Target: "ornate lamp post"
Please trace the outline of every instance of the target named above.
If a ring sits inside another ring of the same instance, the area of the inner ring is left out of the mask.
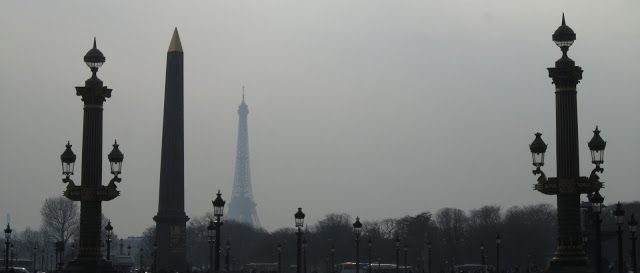
[[[630,232],[631,249],[632,269],[633,273],[637,273],[637,256],[636,243],[637,239],[636,235],[637,229],[638,224],[635,218],[635,214],[632,213],[630,219],[628,223],[628,227]]]
[[[397,237],[395,241],[396,251],[396,273],[399,273],[400,261],[400,253],[399,255],[401,243],[399,237]]]
[[[600,273],[602,269],[602,262],[601,229],[602,220],[601,217],[601,212],[603,207],[604,197],[597,190],[595,193],[589,196],[589,201],[591,204],[591,208],[593,215],[593,222],[595,229],[595,259],[596,257],[595,266],[595,272]]]
[[[427,248],[428,260],[427,265],[428,269],[428,273],[432,273],[432,243],[433,242],[429,241],[427,243]]]
[[[107,88],[97,76],[98,70],[105,61],[104,55],[98,50],[94,39],[93,47],[84,57],[85,62],[92,72],[92,77],[85,81],[85,86],[76,87],[76,95],[81,96],[84,103],[83,132],[82,163],[82,175],[80,185],[76,185],[70,177],[73,173],[75,155],[71,150],[71,146],[68,142],[65,152],[61,155],[62,167],[62,172],[65,177],[61,180],[68,185],[63,195],[72,200],[81,202],[80,217],[80,249],[78,257],[69,263],[65,271],[70,272],[114,272],[113,266],[103,259],[100,251],[102,202],[112,200],[118,196],[119,192],[115,184],[122,181],[118,176],[121,172],[123,155],[118,148],[118,144],[114,143],[112,152],[107,156],[110,162],[111,172],[114,176],[107,186],[102,185],[102,140],[103,118],[103,104],[107,98],[111,97],[111,89]]]
[[[372,273],[372,264],[371,266],[372,260],[372,242],[371,238],[368,238],[367,247],[368,245],[368,273]]]
[[[623,241],[622,237],[623,233],[624,217],[625,213],[624,208],[623,210],[622,205],[619,201],[616,205],[616,209],[613,213],[616,218],[617,229],[618,243],[618,272],[620,273],[624,273]]]
[[[278,269],[278,273],[281,273],[281,260],[282,246],[279,242],[277,245],[277,253]]]
[[[107,251],[106,256],[107,254],[107,260],[110,260],[110,250],[112,234],[113,228],[110,221],[109,220],[107,224],[105,227],[106,235]]]
[[[530,147],[533,159],[533,164],[536,168],[533,173],[539,175],[538,182],[534,188],[544,194],[557,195],[557,212],[558,225],[557,248],[551,261],[548,271],[552,273],[561,272],[592,272],[586,257],[582,241],[582,232],[580,224],[580,194],[593,193],[603,187],[596,173],[604,171],[600,166],[603,162],[605,143],[599,135],[600,131],[596,128],[593,139],[589,142],[592,158],[592,162],[596,165],[589,178],[580,176],[579,172],[578,133],[576,87],[582,77],[582,68],[576,65],[567,55],[568,50],[575,40],[576,36],[572,29],[566,25],[563,14],[562,24],[552,35],[553,40],[562,52],[562,57],[555,63],[555,67],[547,68],[556,88],[556,137],[558,144],[556,149],[557,161],[557,177],[547,178],[540,168],[544,165],[544,156],[547,146],[542,140],[539,132]]]
[[[409,246],[405,244],[404,247],[404,273],[407,273],[407,252],[409,252]]]
[[[298,208],[298,210],[294,215],[295,222],[295,226],[297,229],[296,233],[297,239],[297,259],[296,272],[298,273],[302,273],[301,269],[302,263],[301,250],[302,252],[302,237],[303,233],[302,228],[304,226],[304,222],[305,214],[303,213],[301,208]]]
[[[5,230],[4,229],[5,237],[5,272],[9,272],[9,255],[11,242],[10,242],[12,230],[9,223],[7,223],[7,226]]]
[[[230,255],[231,247],[230,243],[227,239],[225,246],[226,250],[226,254],[225,261],[226,271],[227,273],[230,272],[230,259],[231,253]]]
[[[355,251],[356,269],[356,273],[359,273],[360,266],[359,257],[359,247],[360,239],[362,228],[362,224],[359,219],[359,217],[356,217],[356,220],[353,224],[353,229],[355,241]]]
[[[212,201],[214,209],[215,223],[216,231],[215,248],[215,272],[218,273],[220,269],[220,243],[222,220],[224,206],[226,202],[221,198],[221,193],[219,189],[216,199]]]
[[[209,272],[212,273],[214,269],[213,258],[214,253],[215,231],[216,228],[213,219],[210,219],[208,227],[207,226],[208,233],[209,253]]]
[[[500,245],[502,242],[502,238],[500,237],[500,233],[497,233],[496,236],[496,272],[499,273],[500,273]]]

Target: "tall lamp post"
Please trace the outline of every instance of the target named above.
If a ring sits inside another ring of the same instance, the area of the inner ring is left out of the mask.
[[[595,272],[600,273],[602,269],[602,248],[601,241],[602,243],[601,234],[601,223],[602,225],[601,212],[603,207],[604,197],[597,190],[594,194],[590,195],[589,201],[591,205],[593,216],[593,222],[595,229]]]
[[[282,247],[281,243],[278,243],[277,246],[277,253],[278,269],[278,273],[281,273],[281,259]]]
[[[4,229],[5,237],[5,272],[9,272],[9,254],[10,250],[9,250],[11,243],[10,241],[11,237],[12,230],[9,223],[7,223],[7,226],[5,230]]]
[[[302,265],[302,259],[301,255],[302,247],[302,237],[303,233],[302,228],[304,226],[304,222],[305,214],[303,213],[301,208],[298,208],[298,210],[294,215],[295,222],[295,226],[297,229],[296,233],[297,239],[297,249],[296,268],[296,272],[298,273],[302,273],[301,269]]]
[[[637,252],[636,245],[637,239],[636,235],[637,229],[638,224],[635,218],[635,214],[632,213],[630,219],[628,223],[628,227],[630,232],[631,249],[632,269],[633,273],[637,273]]]
[[[359,257],[359,247],[360,239],[362,228],[362,224],[359,219],[359,217],[356,217],[356,220],[353,224],[353,229],[355,241],[355,251],[356,269],[356,273],[359,273],[360,266]]]
[[[231,246],[229,241],[227,239],[225,246],[226,250],[225,263],[226,271],[227,273],[230,272],[230,261],[231,255],[230,250],[231,252]]]
[[[302,244],[303,263],[303,273],[307,273],[307,242],[305,237],[303,237]]]
[[[408,257],[408,246],[409,245],[405,244],[403,249],[404,251],[404,267],[403,272],[406,273],[408,272],[407,255]]]
[[[429,241],[427,243],[427,248],[428,260],[427,265],[428,269],[428,273],[432,273],[432,243],[433,242]]]
[[[209,272],[212,273],[214,269],[213,259],[214,253],[215,232],[215,225],[213,219],[210,219],[209,224],[207,228],[208,232],[209,253]]]
[[[544,164],[544,156],[547,146],[542,140],[540,133],[536,133],[536,138],[530,146],[532,154],[533,164],[536,168],[532,173],[539,176],[534,189],[544,194],[557,196],[557,247],[548,269],[548,273],[569,272],[592,272],[585,253],[582,240],[582,232],[580,220],[580,194],[592,193],[603,187],[596,173],[604,171],[600,166],[603,162],[605,143],[599,135],[599,131],[596,126],[593,137],[589,144],[593,163],[596,165],[589,178],[580,176],[579,172],[578,125],[576,86],[582,78],[582,68],[576,65],[567,55],[569,48],[576,39],[576,35],[570,27],[566,25],[563,14],[562,25],[552,34],[552,39],[562,52],[562,57],[555,62],[555,67],[548,68],[549,75],[555,85],[556,123],[556,139],[558,144],[556,148],[557,168],[557,177],[547,177],[541,169]]]
[[[106,259],[110,261],[110,257],[111,241],[113,228],[110,221],[109,220],[106,226],[105,225],[106,237],[107,248]]]
[[[499,273],[500,273],[500,251],[501,241],[501,237],[499,233],[497,233],[496,236],[496,272]]]
[[[331,254],[331,273],[334,273],[335,265],[335,260],[334,262],[335,254],[335,246],[332,242],[330,250]]]
[[[486,272],[486,267],[485,254],[484,252],[485,248],[484,243],[481,243],[480,248],[481,265],[483,266],[483,272]]]
[[[400,273],[400,252],[400,248],[401,244],[400,239],[398,236],[395,241],[396,253],[396,273]]]
[[[101,228],[102,202],[115,199],[119,194],[115,182],[120,183],[122,179],[117,176],[121,174],[123,155],[119,150],[117,142],[113,144],[113,149],[108,155],[111,171],[114,176],[106,186],[102,185],[102,154],[103,104],[107,98],[111,97],[111,89],[107,88],[97,76],[98,69],[105,63],[105,56],[98,50],[94,39],[93,48],[86,53],[83,59],[92,72],[92,77],[85,81],[85,86],[76,87],[76,95],[81,96],[84,103],[82,161],[82,173],[80,185],[76,185],[70,177],[73,173],[76,156],[71,150],[70,142],[61,156],[62,166],[62,174],[66,177],[61,180],[67,184],[64,195],[72,201],[80,201],[80,225],[79,254],[76,259],[70,262],[65,270],[67,272],[114,272],[112,265],[104,260],[100,249],[101,243]]]
[[[36,273],[37,273],[37,254],[38,246],[36,245],[34,245],[33,250],[33,272]]]
[[[616,208],[613,213],[616,218],[617,229],[618,245],[618,272],[621,273],[625,273],[624,270],[624,266],[623,241],[622,237],[623,233],[624,218],[625,212],[620,202],[616,203]]]
[[[215,250],[215,272],[218,273],[220,269],[220,241],[221,233],[222,219],[225,202],[221,197],[221,193],[218,189],[217,197],[212,202],[214,209],[215,225],[216,229]]]
[[[368,238],[367,247],[368,245],[368,273],[372,273],[372,264],[371,266],[372,260],[372,242],[371,238]]]

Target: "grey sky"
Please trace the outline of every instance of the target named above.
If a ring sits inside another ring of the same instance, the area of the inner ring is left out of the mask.
[[[0,2],[0,126],[3,135],[0,144],[0,216],[11,212],[13,225],[19,229],[40,224],[39,208],[44,198],[62,193],[59,156],[69,138],[80,156],[82,104],[73,87],[83,84],[90,71],[81,61],[95,35],[107,61],[98,75],[114,92],[105,105],[104,134],[104,176],[108,178],[106,155],[114,138],[118,139],[125,157],[120,197],[102,206],[119,235],[137,235],[153,223],[157,202],[166,50],[174,27],[178,26],[185,54],[185,155],[186,207],[188,216],[199,216],[211,210],[211,200],[218,187],[228,200],[232,189],[238,107],[242,84],[247,88],[253,190],[262,224],[269,230],[292,225],[295,208],[302,206],[311,223],[329,212],[347,212],[367,220],[401,216],[444,207],[474,208],[488,203],[506,206],[544,202],[555,203],[555,199],[533,191],[529,147],[535,131],[541,131],[551,150],[555,149],[554,91],[546,70],[561,54],[550,38],[564,12],[578,39],[568,54],[585,70],[578,92],[581,171],[585,176],[591,169],[587,144],[597,123],[607,144],[603,194],[608,202],[639,199],[640,155],[640,98],[637,81],[640,64],[640,3],[636,1],[383,1],[157,1],[27,1],[9,0]],[[555,175],[555,152],[549,152],[547,174]]]

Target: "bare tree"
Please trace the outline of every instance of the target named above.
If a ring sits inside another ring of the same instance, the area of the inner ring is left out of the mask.
[[[64,197],[53,197],[45,199],[41,209],[42,222],[43,220],[42,227],[43,231],[54,241],[62,241],[66,243],[77,231],[79,224],[79,214],[78,205],[74,202]]]

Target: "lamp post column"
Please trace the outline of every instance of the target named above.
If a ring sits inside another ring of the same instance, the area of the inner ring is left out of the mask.
[[[280,243],[278,243],[277,248],[277,253],[278,269],[277,273],[282,273],[281,268],[281,257],[282,247]]]
[[[405,244],[404,249],[404,268],[403,272],[406,273],[408,273],[408,267],[407,269],[408,263],[407,264],[408,250],[408,245]]]
[[[302,265],[302,259],[301,255],[302,247],[302,237],[303,233],[302,228],[304,226],[304,222],[305,214],[303,213],[301,208],[298,208],[298,210],[294,215],[295,222],[295,226],[297,229],[296,233],[297,239],[296,247],[297,251],[296,256],[296,272],[298,273],[302,273],[301,269]]]
[[[355,247],[356,269],[356,273],[359,273],[360,268],[359,253],[359,247],[361,232],[362,228],[362,224],[359,220],[359,217],[356,217],[356,221],[353,224],[353,228],[355,240]]]
[[[329,272],[334,273],[335,265],[334,259],[335,257],[335,247],[332,243],[330,251],[331,253],[331,271]]]
[[[215,200],[212,201],[214,209],[215,225],[215,260],[214,265],[215,269],[215,273],[220,273],[220,249],[221,233],[222,219],[225,202],[221,197],[221,193],[219,189]]]
[[[400,239],[398,238],[396,238],[396,254],[395,252],[396,256],[396,273],[400,273]]]
[[[4,229],[5,235],[5,272],[9,272],[9,259],[10,245],[11,245],[10,241],[12,230],[9,223],[7,223],[7,226],[5,230]]]
[[[631,251],[632,269],[634,273],[637,273],[637,255],[636,244],[637,236],[636,238],[637,226],[638,224],[635,218],[635,214],[632,213],[630,219],[628,223],[629,230],[631,234],[630,238],[631,242]]]
[[[613,214],[616,218],[617,225],[618,249],[618,273],[625,273],[624,270],[624,262],[623,245],[623,241],[622,237],[623,233],[624,217],[625,212],[620,202],[616,203],[616,208]]]
[[[428,241],[427,246],[428,260],[427,265],[428,269],[428,273],[432,273],[432,242],[430,241]]]
[[[229,241],[227,239],[226,244],[226,249],[225,264],[225,268],[227,273],[231,272],[230,271],[230,261],[231,255],[230,250],[231,252],[231,246]]]
[[[371,267],[372,259],[372,242],[371,238],[369,238],[367,243],[368,247],[368,273],[372,273],[372,265]]]
[[[209,273],[213,273],[214,267],[213,259],[214,251],[215,231],[215,225],[213,219],[210,219],[210,221],[208,227],[207,226],[208,232],[209,253]]]

